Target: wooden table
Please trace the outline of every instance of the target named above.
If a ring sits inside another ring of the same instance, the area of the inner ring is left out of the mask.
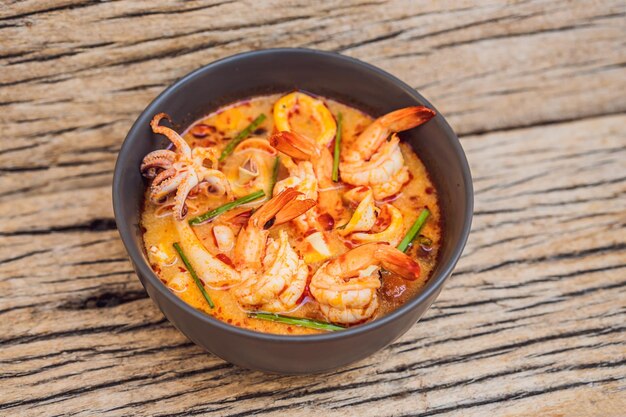
[[[518,416],[623,416],[626,411],[626,88],[626,7],[624,1],[590,2],[519,1],[506,5],[495,2],[351,2],[121,1],[60,0],[53,2],[5,0],[0,8],[0,113],[2,140],[0,163],[0,415],[79,415],[352,416]],[[376,64],[411,84],[436,105],[460,135],[474,175],[476,206],[472,235],[454,275],[422,322],[385,350],[350,367],[324,375],[291,377],[268,375],[234,367],[196,347],[169,324],[145,294],[130,265],[115,228],[111,204],[112,169],[123,138],[138,114],[168,84],[199,66],[237,52],[279,46],[302,46],[340,52]]]

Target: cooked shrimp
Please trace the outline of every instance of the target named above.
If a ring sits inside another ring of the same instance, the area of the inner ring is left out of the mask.
[[[303,161],[309,161],[312,163],[319,185],[324,188],[334,186],[331,178],[332,174],[333,157],[329,150],[326,146],[321,146],[311,139],[294,132],[282,131],[271,136],[269,140],[270,144],[276,149],[295,159]]]
[[[275,103],[273,113],[276,130],[281,131],[292,131],[289,119],[292,112],[301,106],[310,110],[312,118],[320,125],[320,133],[314,140],[318,145],[323,147],[328,146],[335,136],[337,128],[335,120],[323,101],[314,98],[306,94],[299,92],[293,92],[282,97]]]
[[[344,182],[354,185],[367,185],[372,187],[375,199],[379,200],[398,193],[402,187],[410,178],[399,145],[399,139],[395,133],[413,128],[426,122],[435,116],[435,112],[423,106],[416,106],[396,110],[377,119],[365,129],[347,149],[340,164],[341,177]],[[392,134],[391,140],[386,140]]]
[[[238,269],[249,268],[260,268],[264,255],[270,227],[288,222],[289,221],[305,212],[315,205],[315,201],[308,199],[298,199],[303,195],[292,188],[287,188],[267,202],[253,214],[238,235],[234,250],[235,264]]]
[[[298,133],[282,131],[271,136],[269,140],[271,145],[275,148],[289,156],[299,161],[296,166],[302,166],[297,170],[308,169],[307,161],[311,163],[317,183],[317,197],[318,205],[316,209],[318,213],[327,213],[333,217],[333,220],[341,215],[343,208],[339,195],[336,191],[336,185],[331,178],[332,174],[333,158],[329,150],[326,146],[320,146],[314,141]],[[313,223],[313,230],[322,230],[321,225]]]
[[[292,188],[301,193],[304,198],[317,201],[319,196],[317,180],[314,173],[312,164],[308,161],[304,161],[297,164],[293,163],[293,161],[285,160],[290,176],[276,183],[273,192],[275,196],[287,189]],[[323,230],[318,220],[319,213],[315,207],[294,219],[294,222],[301,232],[305,232],[309,230]]]
[[[303,194],[306,198],[311,199],[316,201],[318,197],[318,183],[311,163],[306,161],[296,164],[287,159],[283,161],[289,172],[289,177],[277,182],[274,187],[273,194],[277,195],[288,188],[293,188],[297,191]]]
[[[257,308],[265,311],[280,312],[285,312],[294,308],[301,297],[306,285],[308,274],[308,268],[304,262],[290,245],[286,230],[280,230],[278,240],[269,239],[261,267],[262,273],[258,273],[258,270],[250,269],[245,270],[244,275],[248,274],[248,279],[239,287],[235,290],[235,294],[242,305]]]
[[[380,200],[395,194],[399,192],[404,184],[409,181],[410,177],[399,145],[399,138],[394,134],[390,141],[384,143],[369,161],[364,161],[356,163],[350,163],[344,162],[340,163],[341,176],[344,182],[354,185],[367,185],[373,190],[375,199]]]
[[[310,284],[311,293],[318,302],[322,313],[329,321],[337,323],[350,324],[356,323],[372,317],[378,306],[378,298],[376,290],[382,285],[378,273],[380,265],[410,281],[419,278],[420,270],[419,264],[407,255],[392,246],[381,243],[370,243],[355,248],[334,259],[323,264],[314,275]]]
[[[291,246],[285,231],[281,230],[277,241],[269,237],[269,228],[290,221],[315,205],[315,201],[307,199],[298,199],[302,194],[291,188],[287,188],[269,201],[253,214],[238,236],[235,248],[235,264],[245,278],[243,284],[235,290],[235,295],[243,306],[259,308],[268,311],[286,311],[294,307],[304,290],[308,274],[308,268]]]

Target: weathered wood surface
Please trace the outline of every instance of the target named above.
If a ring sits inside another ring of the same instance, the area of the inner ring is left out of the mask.
[[[0,414],[11,415],[296,415],[352,416],[459,415],[619,416],[626,410],[626,131],[626,6],[623,1],[591,2],[520,1],[504,5],[499,2],[237,2],[113,1],[61,0],[54,2],[4,0],[0,6],[0,117],[1,123],[0,180]],[[118,149],[133,120],[153,97],[172,81],[203,64],[237,52],[275,46],[304,46],[337,51],[377,64],[415,86],[443,112],[460,135],[472,167],[477,195],[474,226],[465,254],[441,296],[422,322],[385,350],[346,369],[320,376],[284,377],[267,375],[234,367],[192,345],[168,323],[144,293],[129,264],[114,226],[110,198],[112,170]]]

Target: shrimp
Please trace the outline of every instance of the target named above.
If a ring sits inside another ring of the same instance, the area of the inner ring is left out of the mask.
[[[310,290],[313,297],[318,301],[322,314],[331,322],[347,324],[354,324],[368,319],[374,315],[378,306],[377,290],[381,285],[378,271],[381,266],[395,273],[408,280],[415,280],[419,278],[420,272],[420,267],[418,263],[407,255],[395,248],[384,243],[369,243],[351,250],[338,257],[323,264],[314,275],[310,284]]]
[[[277,182],[274,187],[273,194],[277,195],[288,188],[293,188],[304,195],[307,199],[311,199],[317,201],[318,197],[318,183],[311,163],[306,161],[296,164],[286,158],[283,162],[289,172],[289,177]]]
[[[306,160],[297,164],[285,158],[284,162],[289,172],[290,176],[276,183],[273,190],[275,196],[287,189],[292,188],[298,191],[307,199],[317,201],[319,196],[317,180],[314,173],[312,164]],[[309,230],[323,230],[318,220],[319,213],[315,207],[294,219],[294,222],[301,232],[306,232]]]
[[[339,195],[336,191],[337,186],[332,180],[333,157],[326,146],[321,146],[314,141],[304,136],[294,132],[281,131],[271,136],[269,140],[273,147],[287,155],[299,161],[290,172],[291,176],[301,177],[301,172],[305,172],[309,182],[313,183],[310,173],[310,168],[313,169],[316,184],[309,187],[316,190],[316,195],[308,194],[308,198],[316,198],[318,202],[315,219],[311,219],[307,223],[310,229],[321,231],[323,227],[317,221],[320,212],[330,214],[334,219],[340,216],[344,209]]]
[[[331,177],[332,175],[333,157],[329,149],[325,146],[320,146],[314,141],[304,136],[294,132],[282,131],[271,136],[269,140],[270,144],[276,149],[295,159],[305,161],[310,161],[314,169],[319,185],[323,188],[334,187]]]
[[[249,277],[242,285],[234,291],[241,305],[258,308],[265,311],[280,312],[285,312],[294,308],[301,297],[306,286],[308,275],[308,267],[290,245],[286,230],[280,230],[278,240],[270,239],[261,266],[262,273],[258,274],[257,270],[247,269]]]
[[[372,187],[376,200],[383,199],[399,192],[402,187],[410,178],[399,145],[400,140],[395,133],[413,128],[427,122],[435,116],[434,111],[422,106],[416,106],[396,110],[377,119],[365,129],[347,149],[340,164],[341,179],[345,182],[352,185],[367,185]],[[386,141],[391,133],[391,139]]]
[[[292,188],[287,188],[267,202],[253,214],[238,235],[234,250],[235,262],[236,267],[240,269],[244,267],[258,268],[261,267],[267,240],[269,236],[269,230],[272,226],[285,223],[300,215],[308,210],[315,205],[315,201],[308,199],[298,199],[303,195]]]
[[[245,280],[235,291],[235,296],[244,307],[254,307],[269,311],[286,311],[294,307],[304,291],[308,275],[308,268],[290,245],[286,231],[280,230],[278,241],[269,237],[269,228],[289,221],[305,212],[315,205],[315,201],[308,199],[298,199],[303,195],[292,188],[287,188],[269,201],[253,214],[238,236],[234,251],[235,265]]]

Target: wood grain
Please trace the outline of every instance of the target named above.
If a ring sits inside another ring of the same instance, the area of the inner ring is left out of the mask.
[[[626,408],[626,327],[626,95],[626,7],[623,2],[465,2],[353,1],[347,2],[121,1],[62,0],[51,2],[3,1],[0,7],[0,123],[3,131],[0,169],[0,415],[128,415],[303,416],[315,413],[327,416],[481,416],[485,415],[620,416]],[[115,229],[110,200],[111,171],[122,140],[138,113],[168,84],[201,65],[233,53],[276,46],[301,46],[341,52],[380,66],[415,86],[444,113],[460,136],[471,165],[476,189],[476,209],[471,239],[452,279],[421,323],[385,350],[348,368],[318,376],[286,377],[262,374],[232,366],[194,346],[173,328],[146,296],[132,270]]]

